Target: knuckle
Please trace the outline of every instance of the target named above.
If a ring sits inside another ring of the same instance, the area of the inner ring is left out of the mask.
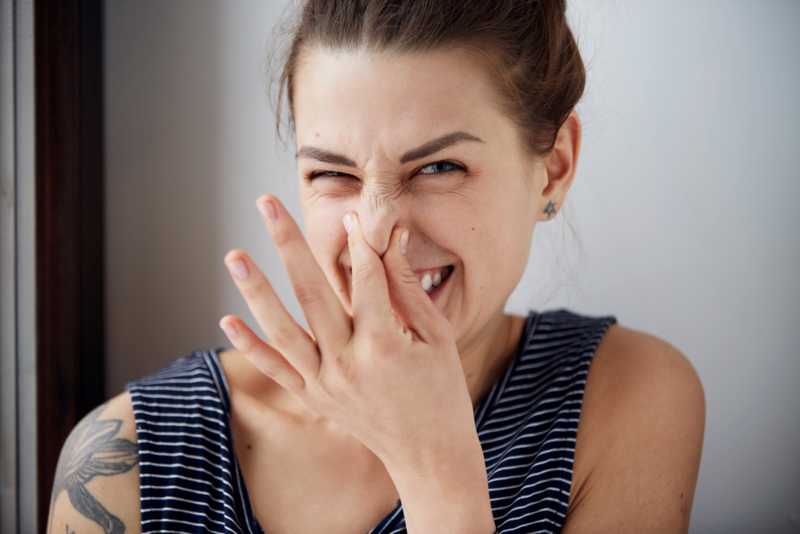
[[[330,355],[326,358],[325,371],[321,373],[316,382],[316,386],[319,392],[319,397],[328,400],[340,398],[347,395],[352,392],[352,386],[356,381],[356,375],[353,360],[345,354],[338,355]]]
[[[406,284],[418,284],[417,278],[413,271],[409,268],[402,268],[396,275],[400,282]]]
[[[270,356],[262,358],[259,362],[259,369],[266,375],[273,379],[276,379],[280,373],[281,369],[281,366],[278,361],[274,360],[276,359],[270,355]]]
[[[246,355],[251,354],[255,354],[259,352],[258,350],[259,346],[254,336],[250,335],[248,330],[240,328],[240,335],[237,341],[236,348],[242,353]]]
[[[352,380],[352,368],[351,361],[347,358],[343,356],[339,356],[334,359],[333,364],[337,372],[337,376],[341,379],[346,383],[350,383]]]
[[[375,270],[371,264],[367,263],[362,263],[358,265],[353,265],[352,270],[352,277],[355,283],[365,280],[369,279],[372,275]]]
[[[301,401],[306,402],[306,398],[308,397],[308,393],[306,388],[304,384],[300,380],[294,381],[294,380],[287,383],[284,387],[291,393],[298,397]]]
[[[306,404],[310,408],[315,411],[321,412],[321,408],[322,404],[320,400],[317,396],[310,394],[307,388],[300,388],[298,392],[294,392],[302,402]]]
[[[263,280],[258,281],[248,284],[241,288],[241,292],[243,297],[247,300],[257,300],[263,297],[267,292],[267,281]]]
[[[386,341],[386,334],[374,330],[365,331],[359,342],[359,350],[364,354],[366,354],[372,357],[381,355],[384,351],[384,344]]]
[[[273,230],[272,237],[274,242],[277,247],[281,247],[287,244],[292,240],[293,236],[293,232],[291,228],[278,228]]]
[[[359,257],[363,257],[367,251],[368,247],[363,241],[363,236],[357,236],[357,231],[352,231],[348,236],[348,245],[352,255]]]
[[[323,301],[323,293],[318,284],[311,282],[299,282],[294,285],[294,291],[298,301],[301,306],[313,305]]]
[[[284,325],[280,325],[270,331],[270,343],[276,346],[284,348],[292,346],[296,341],[297,333],[292,327]]]

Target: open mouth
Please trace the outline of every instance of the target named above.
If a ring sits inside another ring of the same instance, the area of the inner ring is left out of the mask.
[[[423,289],[430,295],[434,290],[445,282],[452,273],[454,268],[451,264],[441,268],[419,271],[415,271],[418,281]]]
[[[454,270],[454,266],[452,265],[442,267],[433,269],[426,269],[414,271],[418,282],[425,292],[432,298],[440,292],[436,290],[443,286]],[[352,266],[349,270],[352,276]]]

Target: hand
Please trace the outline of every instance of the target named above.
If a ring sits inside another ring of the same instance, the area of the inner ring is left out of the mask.
[[[403,498],[409,529],[413,523],[405,500],[415,500],[409,493],[442,500],[470,491],[473,510],[475,491],[484,503],[483,518],[489,501],[484,460],[475,428],[472,405],[452,331],[446,318],[440,314],[418,282],[404,254],[408,243],[408,230],[398,227],[393,230],[388,248],[381,259],[365,240],[356,214],[345,217],[352,268],[352,317],[347,314],[313,256],[297,224],[274,196],[260,197],[259,206],[314,337],[297,324],[283,306],[265,276],[244,252],[233,250],[224,258],[238,287],[269,343],[259,338],[237,316],[226,316],[219,323],[235,347],[264,373],[360,441],[382,460]],[[422,512],[418,524],[427,523]]]
[[[352,226],[348,237],[352,266],[352,318],[347,314],[311,252],[297,224],[273,196],[259,201],[268,215],[264,217],[313,334],[313,339],[287,312],[264,275],[242,251],[230,251],[225,260],[236,283],[269,343],[259,339],[238,317],[226,316],[220,324],[238,331],[238,337],[229,336],[232,342],[253,364],[316,411],[334,421],[388,463],[404,463],[406,454],[425,448],[449,447],[454,440],[476,439],[471,401],[450,326],[421,288],[402,250],[408,245],[408,231],[395,227],[384,258],[379,257],[364,239],[357,215],[348,215]]]

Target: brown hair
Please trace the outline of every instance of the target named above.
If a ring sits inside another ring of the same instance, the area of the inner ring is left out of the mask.
[[[306,0],[299,18],[291,32],[291,44],[283,57],[282,68],[278,74],[277,94],[273,102],[276,108],[276,127],[280,130],[281,102],[285,94],[289,105],[289,123],[292,124],[294,76],[303,54],[315,48],[338,50],[368,50],[378,52],[412,53],[459,48],[470,50],[483,62],[495,86],[500,109],[517,124],[523,145],[536,155],[544,155],[552,150],[558,131],[582,95],[585,83],[585,71],[578,47],[566,20],[566,0]]]

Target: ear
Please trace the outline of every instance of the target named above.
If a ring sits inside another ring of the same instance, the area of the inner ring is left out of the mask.
[[[579,117],[573,109],[559,130],[554,147],[549,155],[545,158],[544,165],[547,176],[547,181],[541,194],[537,220],[545,220],[552,219],[561,208],[574,178],[580,149],[582,132]]]

